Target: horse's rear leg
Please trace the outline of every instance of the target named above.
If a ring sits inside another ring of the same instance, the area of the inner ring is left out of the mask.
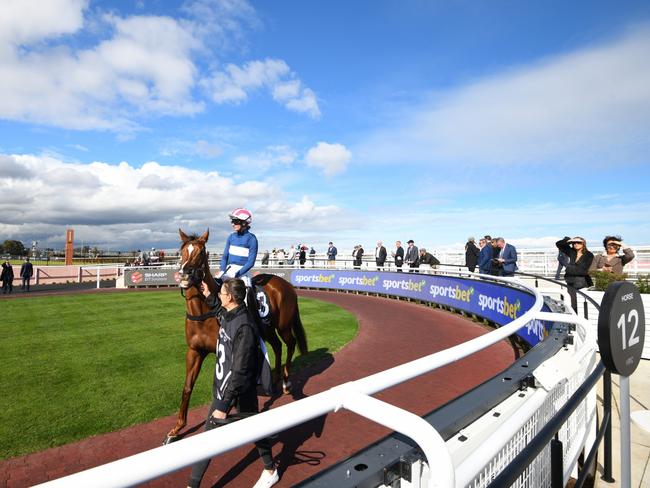
[[[291,366],[292,359],[295,349],[296,345],[296,341],[290,329],[284,333],[282,338],[286,345],[287,349],[287,356],[286,361],[283,372],[283,390],[284,394],[290,394],[291,384],[289,377]]]
[[[177,421],[173,429],[170,430],[164,443],[167,444],[174,441],[187,422],[187,415],[189,403],[195,382],[201,369],[202,363],[206,355],[189,347],[186,354],[186,378],[182,393],[182,397]]]

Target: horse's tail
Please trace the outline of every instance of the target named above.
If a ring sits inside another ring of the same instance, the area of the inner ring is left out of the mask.
[[[306,334],[301,320],[299,310],[297,306],[296,308],[292,328],[295,339],[296,337],[298,347],[301,355],[308,353],[308,348]]]

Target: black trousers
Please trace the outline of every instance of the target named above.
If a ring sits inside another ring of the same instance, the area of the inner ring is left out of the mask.
[[[255,389],[249,392],[239,397],[235,406],[238,413],[258,413],[258,401]],[[274,467],[270,442],[267,437],[254,442],[266,469],[273,469]],[[208,458],[195,464],[193,467],[188,485],[193,488],[198,488],[211,460],[212,459]],[[215,404],[215,399],[209,409],[208,417],[205,424],[205,431],[214,429],[218,426],[210,421],[212,414],[216,409]]]

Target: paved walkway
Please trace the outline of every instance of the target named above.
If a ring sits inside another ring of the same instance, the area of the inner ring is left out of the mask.
[[[344,382],[360,378],[385,369],[464,342],[487,332],[484,328],[457,315],[402,301],[358,295],[300,290],[299,295],[326,300],[346,308],[357,316],[360,327],[358,336],[335,356],[295,377],[294,398],[309,396]],[[162,419],[0,463],[0,486],[23,487],[53,479],[159,446],[176,419],[171,416]],[[342,460],[372,442],[388,434],[389,430],[349,412],[343,411],[322,417],[306,424],[280,433],[272,449],[283,477],[277,487],[288,487]],[[473,356],[380,393],[376,397],[422,415],[488,379],[508,366],[514,360],[514,353],[508,342],[501,342]],[[207,472],[203,486],[252,486],[259,475],[262,467],[252,446],[246,446],[218,457]],[[189,473],[187,468],[147,484],[152,487],[185,486]],[[188,422],[191,431],[199,431],[208,410],[204,407],[191,410]],[[292,401],[292,397],[284,397],[275,402],[274,407]]]

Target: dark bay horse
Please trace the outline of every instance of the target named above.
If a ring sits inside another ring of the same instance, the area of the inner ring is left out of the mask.
[[[219,328],[219,322],[201,290],[202,282],[206,283],[211,294],[216,296],[219,286],[210,271],[205,246],[209,236],[209,230],[199,237],[187,235],[179,229],[182,244],[180,250],[181,264],[179,285],[184,292],[186,303],[185,337],[188,348],[186,355],[186,374],[177,423],[168,433],[166,443],[173,441],[186,424],[188,407],[193,388],[206,355],[215,352]],[[290,383],[288,378],[296,343],[301,354],[307,353],[307,342],[305,332],[299,315],[297,295],[292,285],[282,278],[272,275],[258,275],[253,280],[264,282],[263,288],[268,298],[270,309],[270,326],[264,337],[272,347],[275,355],[274,378],[277,383],[282,377],[283,391],[289,393]],[[282,347],[279,336],[285,344],[287,351],[286,362],[283,371],[281,361]]]

